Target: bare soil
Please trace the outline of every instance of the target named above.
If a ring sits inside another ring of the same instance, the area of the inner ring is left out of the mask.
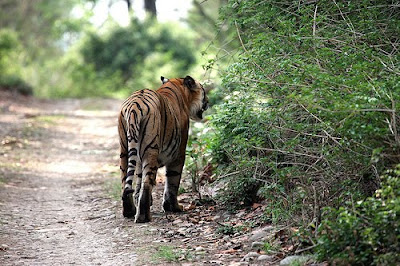
[[[243,212],[233,216],[213,205],[206,204],[202,206],[192,201],[196,197],[188,193],[181,196],[181,201],[187,209],[183,214],[164,214],[161,209],[163,182],[160,178],[153,196],[155,202],[152,207],[153,221],[146,224],[135,224],[132,219],[122,218],[119,191],[118,140],[116,125],[116,117],[121,101],[96,99],[48,101],[0,92],[0,265],[195,265],[243,265],[254,264],[273,265],[279,261],[280,256],[271,256],[268,261],[260,262],[242,259],[252,250],[248,241],[249,234],[233,232],[225,235],[218,232],[231,218],[245,222],[247,213]],[[260,248],[254,252],[262,254]]]

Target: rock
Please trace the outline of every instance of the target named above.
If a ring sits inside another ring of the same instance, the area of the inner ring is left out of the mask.
[[[166,237],[173,237],[171,236],[175,235],[175,232],[172,230],[169,231],[165,233]]]
[[[260,242],[258,241],[266,240],[271,237],[271,234],[273,234],[275,228],[272,226],[267,226],[262,228],[261,228],[252,232],[250,238],[249,236],[249,241],[255,241]]]
[[[204,248],[201,246],[199,246],[195,248],[196,253],[197,252],[202,251],[204,251]]]
[[[171,223],[174,225],[178,225],[183,223],[184,222],[180,219],[176,219],[178,220],[175,220]]]
[[[257,259],[257,261],[270,261],[274,260],[274,257],[269,255],[260,255]]]
[[[224,242],[225,241],[229,241],[231,238],[232,237],[227,235],[223,237]]]
[[[285,266],[289,266],[294,264],[299,265],[303,265],[312,260],[312,257],[310,256],[303,256],[296,255],[292,256],[289,256],[280,261],[280,264],[278,265]]]
[[[215,221],[220,219],[222,217],[218,215],[217,215],[213,217],[212,216],[212,220],[214,220]]]
[[[252,243],[251,246],[252,249],[261,248],[264,246],[264,242],[263,242],[256,241]]]
[[[247,255],[246,254],[242,260],[243,261],[250,261],[255,259],[259,257],[260,255],[259,253],[255,252],[249,252]]]

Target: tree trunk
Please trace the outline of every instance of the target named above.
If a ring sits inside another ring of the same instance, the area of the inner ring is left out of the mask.
[[[130,0],[125,0],[127,4],[129,14],[130,13],[132,12],[132,1]]]
[[[156,17],[157,17],[156,2],[156,0],[145,0],[144,3],[144,5],[145,11],[151,14],[151,16]]]

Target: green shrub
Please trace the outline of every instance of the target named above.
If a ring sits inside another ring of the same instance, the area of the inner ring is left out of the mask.
[[[223,179],[219,181],[226,184],[220,194],[220,200],[226,204],[238,207],[244,205],[248,205],[255,201],[257,197],[256,192],[261,185],[263,180],[252,170],[259,160],[263,151],[257,150],[257,147],[264,146],[267,139],[265,138],[267,133],[264,123],[267,113],[263,111],[263,102],[257,102],[253,95],[236,93],[226,100],[226,102],[216,107],[216,112],[211,121],[214,129],[213,134],[213,138],[208,144],[212,152],[212,158],[214,163],[218,163],[217,171]],[[260,169],[266,170],[264,166],[260,164]],[[254,102],[254,105],[248,105],[249,102]]]
[[[8,29],[2,29],[0,32],[0,89],[3,89],[17,92],[24,95],[33,95],[33,90],[32,86],[25,81],[22,76],[22,67],[19,61],[19,56],[22,52],[20,43],[16,32]]]
[[[319,229],[317,252],[320,260],[326,260],[335,261],[343,264],[360,265],[395,265],[400,263],[400,164],[395,169],[387,172],[381,179],[381,188],[375,192],[374,197],[370,197],[363,201],[337,209],[333,208],[327,208],[323,217],[323,221]]]
[[[118,73],[121,83],[125,86],[110,86],[108,91],[117,91],[129,87],[129,91],[147,88],[154,88],[160,84],[159,76],[172,77],[177,77],[189,74],[190,69],[196,61],[193,50],[193,43],[189,29],[185,30],[174,24],[160,24],[151,19],[141,22],[136,19],[133,19],[128,27],[112,27],[107,34],[90,33],[82,45],[80,52],[85,64],[91,65],[94,71],[93,73],[100,77],[105,77],[112,76]]]
[[[224,103],[219,106],[213,120],[216,139],[211,142],[217,174],[226,185],[223,196],[235,207],[245,198],[249,201],[260,198],[264,198],[283,213],[296,214],[306,224],[319,218],[321,209],[325,206],[338,207],[351,198],[358,200],[371,195],[378,186],[378,176],[391,165],[399,163],[399,104],[400,99],[399,52],[390,43],[400,35],[400,8],[392,5],[392,1],[273,1],[242,1],[230,0],[222,12],[222,18],[231,22],[242,42],[243,48],[236,61],[227,70],[223,77],[222,87],[226,97]],[[273,204],[274,200],[283,204]]]
[[[27,83],[20,77],[13,75],[9,75],[11,76],[0,76],[0,89],[3,89],[11,91],[17,92],[23,95],[32,95],[33,93],[33,89],[31,85]]]

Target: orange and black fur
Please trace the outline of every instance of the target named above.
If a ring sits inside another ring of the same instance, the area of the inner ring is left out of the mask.
[[[151,220],[150,209],[152,202],[152,189],[155,184],[157,169],[166,165],[166,179],[163,202],[163,210],[168,211],[179,212],[184,210],[177,200],[177,195],[185,158],[185,151],[188,137],[189,123],[189,118],[197,121],[202,120],[203,113],[208,107],[208,98],[202,85],[189,76],[184,78],[168,79],[161,77],[163,84],[158,90],[141,90],[132,94],[122,105],[119,117],[118,126],[120,141],[120,163],[122,186],[123,216],[128,217],[135,217],[135,222],[147,222]]]

